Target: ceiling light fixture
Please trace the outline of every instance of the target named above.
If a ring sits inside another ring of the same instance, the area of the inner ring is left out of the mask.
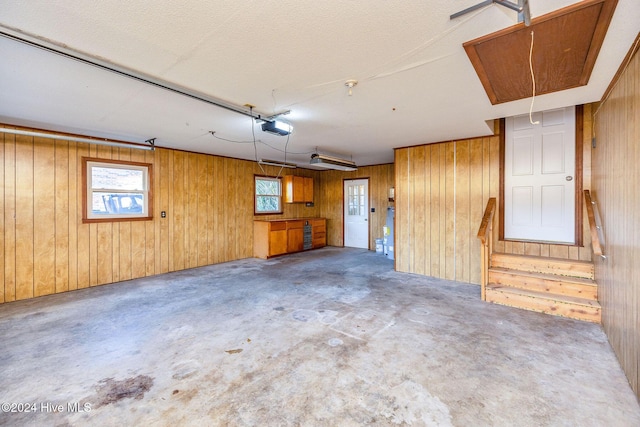
[[[316,153],[311,155],[310,164],[320,168],[329,169],[339,170],[344,171],[357,171],[357,165],[353,161],[337,158]]]
[[[297,168],[297,165],[292,163],[282,162],[274,160],[264,159],[260,159],[258,163],[262,165],[275,166],[279,167],[292,168]]]
[[[345,82],[345,86],[349,87],[348,88],[348,95],[351,96],[352,96],[352,90],[358,83],[358,81],[354,79],[350,79]]]
[[[278,120],[271,121],[265,121],[262,125],[262,131],[278,135],[283,136],[289,135],[293,131],[293,127],[289,124],[285,122]]]

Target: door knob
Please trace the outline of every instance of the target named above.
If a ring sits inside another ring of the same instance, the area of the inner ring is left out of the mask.
[[[572,181],[573,179],[573,177],[571,176],[566,176],[566,181]]]

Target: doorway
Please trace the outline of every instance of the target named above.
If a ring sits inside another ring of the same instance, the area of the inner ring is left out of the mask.
[[[539,124],[530,124],[529,114],[507,118],[505,123],[506,127],[504,161],[504,238],[508,240],[536,241],[569,244],[575,244],[576,198],[576,111],[574,106],[533,114],[533,120]]]
[[[344,180],[344,246],[349,247],[369,249],[369,226],[368,189],[369,179],[364,179]]]

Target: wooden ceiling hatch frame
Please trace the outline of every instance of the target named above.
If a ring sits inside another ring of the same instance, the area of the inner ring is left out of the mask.
[[[500,31],[466,42],[463,46],[490,100],[493,105],[532,97],[532,83],[529,65],[529,53],[532,39],[531,32],[534,31],[534,46],[532,60],[536,83],[536,94],[545,94],[587,85],[618,0],[586,0],[533,19],[530,26],[520,23]]]

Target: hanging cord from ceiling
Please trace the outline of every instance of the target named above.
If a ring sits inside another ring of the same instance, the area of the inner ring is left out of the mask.
[[[211,135],[216,139],[231,143],[238,144],[252,144],[255,143],[251,140],[248,141],[234,140],[218,136],[217,131],[210,131],[207,133]],[[268,147],[273,150],[283,153],[286,151],[281,149],[266,142],[260,139],[256,139],[256,143],[262,144]],[[311,154],[315,152],[313,150],[301,152],[297,152],[286,150],[287,154],[300,155]]]
[[[531,31],[531,41],[529,55],[529,65],[532,81],[532,97],[529,112],[529,117],[531,125],[536,125],[540,123],[539,121],[533,121],[532,117],[532,113],[534,105],[536,90],[535,74],[534,74],[532,58],[534,42],[534,31]]]
[[[267,174],[266,173],[264,169],[260,163],[258,158],[257,147],[257,143],[255,133],[254,118],[252,112],[253,108],[251,105],[250,109],[251,115],[250,122],[251,120],[251,125],[253,144],[254,148],[255,160],[256,162],[259,166],[263,174]]]
[[[277,178],[279,178],[284,168],[284,166],[287,162],[287,149],[289,142],[291,133],[287,134],[287,140],[285,144],[284,153],[284,162],[279,171],[276,177]]]

